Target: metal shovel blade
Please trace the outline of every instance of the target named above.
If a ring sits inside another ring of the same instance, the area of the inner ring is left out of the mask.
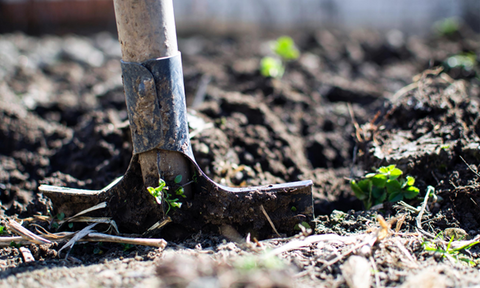
[[[301,181],[289,183],[243,188],[232,188],[217,184],[204,174],[196,163],[192,162],[192,167],[197,173],[196,181],[190,184],[195,192],[194,196],[185,199],[181,208],[169,214],[173,223],[168,225],[180,227],[191,233],[197,232],[210,226],[230,225],[240,232],[255,231],[260,235],[267,235],[273,232],[261,206],[263,207],[279,233],[291,234],[295,232],[295,225],[304,221],[308,222],[313,219],[312,191],[311,193],[312,181]],[[161,208],[144,186],[138,156],[133,156],[129,166],[124,176],[116,180],[102,190],[87,190],[45,185],[40,185],[39,190],[50,199],[57,213],[63,212],[67,217],[106,201],[107,205],[105,209],[93,212],[96,217],[111,217],[117,224],[121,233],[143,233],[156,223],[163,220],[165,216]]]

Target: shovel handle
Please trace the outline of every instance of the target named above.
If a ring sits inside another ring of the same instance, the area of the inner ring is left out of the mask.
[[[140,63],[150,59],[166,57],[176,55],[178,51],[173,6],[172,0],[114,0],[114,5],[119,41],[121,45],[122,55],[122,60],[126,62],[135,62]]]
[[[121,47],[123,61],[135,63],[144,65],[148,60],[175,56],[179,54],[178,50],[174,16],[173,4],[172,0],[114,0],[114,6],[119,40]],[[175,184],[184,185],[191,177],[191,165],[181,153],[158,149],[139,153],[139,160],[145,187],[157,187],[159,176],[166,181],[168,185]],[[152,102],[135,108],[136,117],[152,119],[157,119],[153,116],[143,113],[156,105]],[[167,115],[169,110],[175,109],[186,112],[186,108],[181,110],[178,106],[186,103],[179,103],[176,108],[171,105],[164,105]],[[181,175],[183,180],[179,183],[174,182],[176,175]],[[191,189],[187,186],[184,193],[187,197],[191,195]],[[169,86],[164,83],[155,83],[160,87]],[[169,121],[165,121],[162,125],[168,125]],[[170,95],[157,95],[162,98]],[[158,121],[153,126],[161,125]],[[166,130],[172,127],[162,127]],[[135,86],[138,87],[138,83],[134,82]],[[164,98],[161,102],[166,103]],[[148,107],[143,110],[143,106]],[[181,121],[186,121],[186,118]]]

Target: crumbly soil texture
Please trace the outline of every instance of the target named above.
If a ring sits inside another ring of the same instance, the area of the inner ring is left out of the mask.
[[[480,120],[478,67],[476,61],[471,65],[451,56],[480,53],[480,37],[466,28],[452,34],[423,37],[405,35],[398,31],[383,33],[361,30],[351,32],[322,30],[291,34],[301,53],[299,59],[285,63],[285,75],[281,79],[264,77],[259,72],[260,59],[271,54],[269,42],[282,34],[271,33],[223,36],[179,35],[179,48],[182,52],[186,96],[193,153],[201,169],[217,183],[237,188],[312,179],[315,220],[296,235],[276,235],[272,227],[264,226],[268,231],[239,232],[229,226],[209,227],[189,235],[156,235],[168,240],[166,249],[101,242],[76,242],[72,249],[60,250],[66,242],[41,245],[6,243],[0,251],[0,286],[21,287],[245,287],[373,287],[393,286],[416,287],[458,287],[474,285],[479,282],[477,237],[480,233],[480,193],[478,165],[480,158]],[[41,220],[58,218],[48,199],[37,190],[40,184],[100,190],[125,172],[133,154],[121,76],[120,49],[115,36],[105,32],[89,36],[28,36],[20,33],[0,35],[0,196],[2,221],[16,220],[35,233],[77,231],[85,227],[80,224],[55,226]],[[410,206],[387,202],[368,211],[351,191],[349,181],[382,166],[394,164],[415,179],[420,192],[418,199],[407,201]],[[429,201],[421,213],[420,226],[416,220],[428,186],[434,187],[437,198]],[[5,228],[1,237],[15,236],[14,231]],[[461,241],[470,241],[468,247],[454,248]],[[107,228],[100,225],[94,229],[104,233]],[[27,259],[25,250],[32,253],[33,261]],[[258,234],[271,236],[256,240]]]

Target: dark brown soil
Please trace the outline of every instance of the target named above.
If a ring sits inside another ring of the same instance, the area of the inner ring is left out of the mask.
[[[465,30],[448,37],[417,38],[391,32],[386,35],[371,31],[345,32],[321,30],[293,35],[301,53],[300,59],[288,63],[283,79],[264,78],[258,71],[259,61],[265,54],[266,43],[280,35],[237,35],[226,37],[185,36],[178,40],[182,52],[187,105],[192,106],[198,93],[205,98],[189,111],[195,117],[191,124],[192,132],[199,131],[191,140],[195,157],[202,170],[216,182],[231,186],[241,187],[311,179],[314,183],[314,206],[317,219],[315,232],[345,235],[364,233],[374,221],[376,213],[388,218],[406,213],[404,232],[413,232],[415,215],[389,203],[379,212],[363,211],[362,202],[356,199],[349,187],[349,180],[382,165],[395,164],[414,177],[423,197],[427,186],[432,185],[444,200],[430,207],[430,232],[437,234],[447,228],[463,228],[472,238],[480,233],[480,189],[478,185],[477,163],[480,159],[480,110],[477,102],[479,93],[476,69],[449,68],[443,65],[449,56],[469,51],[480,52],[480,37]],[[0,197],[2,218],[23,218],[38,214],[49,215],[48,201],[37,190],[40,183],[99,190],[124,173],[132,156],[132,148],[122,87],[119,48],[114,37],[106,32],[89,37],[75,36],[53,36],[31,37],[21,34],[0,34]],[[132,287],[136,285],[177,285],[183,287],[196,281],[229,281],[241,287],[283,287],[310,285],[346,285],[339,263],[319,272],[320,262],[332,260],[310,248],[284,255],[287,265],[271,267],[257,259],[259,270],[247,277],[242,271],[243,264],[217,264],[223,260],[257,250],[229,242],[232,237],[215,229],[207,234],[200,233],[168,243],[171,250],[163,252],[156,249],[104,243],[75,245],[67,261],[56,254],[62,245],[43,246],[29,245],[36,262],[24,264],[17,248],[7,247],[0,251],[0,281],[6,285],[27,285],[32,281],[44,286],[60,286],[82,278],[66,274],[76,273],[85,277],[104,270],[103,280],[85,279],[80,286]],[[399,268],[389,262],[384,245],[379,245],[374,256],[382,285],[395,286],[412,283],[405,267]],[[422,250],[420,243],[406,248],[427,266],[442,262]],[[468,277],[479,277],[478,272],[458,268],[452,267],[469,275],[464,282],[448,282],[447,286],[471,283]],[[44,268],[52,269],[53,282],[42,282]],[[142,263],[158,261],[156,270]],[[265,244],[277,247],[287,242],[279,241]],[[142,271],[134,275],[129,265]],[[436,276],[441,269],[431,268]],[[161,235],[168,239],[176,238],[170,235]],[[185,272],[181,267],[194,267]],[[474,247],[469,255],[477,255]],[[448,279],[458,278],[446,273]]]

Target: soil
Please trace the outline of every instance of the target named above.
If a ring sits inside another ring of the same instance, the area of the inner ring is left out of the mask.
[[[319,30],[292,35],[301,53],[300,59],[286,63],[286,73],[281,79],[265,78],[258,71],[260,59],[270,53],[268,42],[280,35],[273,33],[220,36],[181,35],[178,46],[182,53],[187,103],[191,119],[192,147],[197,162],[203,171],[216,182],[235,187],[281,183],[312,179],[316,220],[311,223],[315,235],[336,234],[342,241],[313,242],[276,254],[272,252],[291,243],[310,240],[307,232],[259,241],[222,226],[197,232],[180,239],[178,235],[160,235],[169,241],[166,249],[106,243],[77,243],[66,257],[58,251],[64,244],[26,245],[36,261],[26,263],[19,248],[13,244],[0,250],[0,286],[23,287],[135,287],[294,287],[323,286],[342,287],[363,284],[378,286],[455,287],[475,285],[480,277],[477,266],[479,249],[475,246],[460,252],[462,261],[439,251],[427,251],[424,241],[428,240],[416,228],[416,213],[400,205],[386,202],[379,210],[366,210],[350,189],[349,180],[381,166],[394,164],[413,177],[421,191],[419,198],[408,203],[419,206],[429,185],[434,187],[441,200],[428,206],[422,228],[436,236],[452,227],[472,239],[480,234],[480,192],[477,169],[480,158],[480,120],[478,67],[451,67],[445,64],[448,57],[469,51],[480,53],[480,36],[464,28],[455,34],[423,38],[392,32]],[[132,147],[121,78],[120,51],[115,36],[105,32],[89,36],[28,36],[20,33],[0,35],[0,193],[2,220],[27,218],[36,215],[54,215],[49,202],[38,190],[40,183],[88,189],[101,189],[125,172],[132,156]],[[377,227],[386,227],[377,215],[400,224],[394,233],[385,239],[372,232]],[[375,244],[352,248],[350,239],[377,235]],[[367,280],[357,280],[355,270],[362,266],[369,267]],[[259,233],[275,237],[274,231]],[[76,226],[59,230],[81,229]],[[56,230],[43,223],[52,233]]]

